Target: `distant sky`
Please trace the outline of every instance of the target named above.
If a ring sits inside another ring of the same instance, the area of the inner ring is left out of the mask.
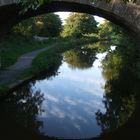
[[[56,14],[58,14],[63,22],[64,25],[65,23],[65,19],[69,16],[70,12],[56,12]],[[105,19],[97,16],[94,16],[96,21],[100,23],[102,23],[104,20]]]

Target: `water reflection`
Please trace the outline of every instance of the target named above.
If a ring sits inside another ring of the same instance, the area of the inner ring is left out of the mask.
[[[136,104],[136,94],[134,94],[134,90],[137,91],[136,84],[137,81],[131,67],[127,67],[127,71],[125,68],[129,65],[121,59],[121,55],[117,53],[114,49],[108,52],[102,53],[98,53],[93,49],[87,49],[84,47],[79,50],[75,49],[70,50],[64,53],[64,58],[62,62],[61,58],[58,64],[50,69],[50,73],[39,77],[35,80],[17,90],[8,98],[2,103],[1,102],[0,112],[5,118],[5,120],[10,118],[19,124],[28,129],[36,133],[41,134],[45,136],[54,136],[59,138],[70,139],[75,139],[84,138],[95,137],[114,130],[122,126],[128,119],[132,114],[135,108]]]
[[[44,111],[43,113],[38,115],[38,119],[42,121],[43,122],[43,126],[44,127],[40,128],[40,131],[47,135],[51,136],[55,136],[57,137],[73,139],[80,138],[86,138],[96,136],[100,134],[101,130],[101,129],[97,124],[97,122],[95,118],[95,113],[99,107],[103,112],[104,108],[102,102],[103,94],[104,90],[101,88],[105,81],[102,77],[101,72],[99,66],[98,68],[100,60],[99,59],[95,61],[96,66],[94,63],[92,68],[83,70],[70,68],[68,63],[64,62],[63,63],[59,69],[59,75],[54,78],[51,78],[51,80],[47,80],[47,79],[36,81],[36,82],[32,88],[33,91],[36,92],[36,90],[40,90],[44,95],[45,100],[44,101],[42,105],[42,107]]]
[[[5,114],[7,118],[8,117],[13,120],[16,120],[17,123],[22,123],[23,126],[29,129],[34,130],[32,131],[39,133],[38,128],[42,126],[42,122],[38,120],[37,121],[36,115],[37,117],[38,113],[44,111],[41,108],[42,101],[44,100],[43,95],[42,93],[41,95],[39,91],[36,91],[33,95],[31,89],[30,90],[31,85],[30,84],[22,88],[22,92],[21,90],[14,92],[12,96],[10,98],[6,99],[4,103],[3,104],[1,103],[0,115],[1,114]]]
[[[96,52],[95,49],[93,49],[85,47],[81,47],[80,49],[78,48],[73,49],[65,52],[64,55],[64,61],[66,61],[69,65],[69,67],[75,69],[73,68],[86,69],[92,67],[92,65],[96,58],[95,55]]]
[[[117,50],[113,50],[107,54],[105,58],[102,62],[102,66],[103,70],[102,72],[105,79],[106,79],[106,83],[104,87],[105,91],[103,102],[106,109],[105,113],[99,110],[96,113],[96,118],[98,123],[101,127],[103,133],[109,132],[114,130],[120,127],[126,123],[126,122],[131,116],[135,109],[136,105],[136,97],[139,93],[135,91],[139,91],[139,86],[136,86],[138,82],[138,78],[137,80],[135,73],[133,71],[134,59],[131,60],[126,57],[127,58],[122,58],[122,54]]]
[[[40,114],[44,111],[42,108],[42,103],[44,99],[44,94],[39,91],[41,90],[37,90],[34,92],[31,87],[34,86],[35,82],[34,79],[31,83],[27,84],[24,86],[13,92],[5,101],[0,103],[0,124],[1,122],[0,130],[4,131],[4,128],[10,127],[9,128],[13,129],[13,131],[11,130],[10,134],[12,133],[14,136],[16,132],[14,130],[18,131],[20,129],[20,126],[22,126],[25,128],[38,134],[40,134],[40,130],[39,129],[43,126],[43,122],[37,119],[38,114]],[[50,77],[50,76],[55,77],[57,74],[58,76],[58,69],[61,64],[61,60],[63,59],[60,59],[56,65],[50,68],[48,72],[46,74],[45,72],[42,74],[36,77],[36,80],[46,79]],[[12,121],[16,122],[14,124],[15,128],[14,129]],[[20,131],[24,131],[24,128],[23,130]],[[24,136],[26,135],[25,133]]]

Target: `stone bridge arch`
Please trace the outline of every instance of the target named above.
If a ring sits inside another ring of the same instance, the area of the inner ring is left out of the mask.
[[[0,36],[3,36],[12,26],[25,19],[42,14],[52,12],[64,11],[79,12],[88,13],[94,15],[100,16],[105,18],[121,26],[130,32],[133,36],[135,38],[138,40],[140,39],[140,0],[135,4],[129,3],[130,4],[125,4],[121,2],[118,0],[112,0],[111,3],[107,3],[103,0],[95,2],[97,3],[92,3],[88,0],[55,0],[49,4],[45,4],[40,7],[35,11],[31,10],[24,14],[25,15],[18,14],[21,9],[21,8],[18,4],[17,6],[16,0],[0,0]],[[131,121],[130,119],[130,123],[126,125],[119,131],[114,133],[116,133],[115,137],[116,136],[121,137],[121,133],[119,132],[123,131],[125,136],[129,135],[125,131],[125,127],[130,124],[132,126]],[[107,136],[106,139],[108,140],[113,140],[114,138],[113,134],[111,133],[108,138]],[[133,122],[133,117],[132,119],[132,124]],[[98,140],[101,138],[97,138]],[[130,132],[131,134],[131,129]]]
[[[15,24],[25,19],[42,14],[52,12],[64,11],[77,12],[89,13],[90,14],[100,16],[109,20],[117,24],[118,24],[129,31],[134,37],[139,39],[140,33],[140,0],[138,0],[136,4],[132,4],[132,3],[125,4],[119,0],[113,0],[109,3],[106,3],[105,0],[98,1],[94,2],[94,3],[89,0],[54,0],[51,2],[43,5],[39,7],[36,11],[30,10],[23,15],[18,13],[21,9],[21,7],[17,4],[16,0],[0,0],[0,35],[2,35],[7,31]]]

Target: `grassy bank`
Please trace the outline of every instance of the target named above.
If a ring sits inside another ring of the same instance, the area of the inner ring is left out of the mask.
[[[21,55],[26,53],[29,52],[45,47],[47,47],[50,43],[52,41],[48,40],[50,41],[37,41],[34,39],[30,37],[21,36],[13,35],[9,35],[11,36],[7,36],[5,39],[1,39],[0,42],[0,69],[5,69],[9,66],[15,63],[17,60]]]

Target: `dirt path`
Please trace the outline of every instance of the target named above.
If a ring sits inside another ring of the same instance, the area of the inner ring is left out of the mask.
[[[20,57],[19,58],[15,64],[11,66],[6,70],[1,70],[0,73],[0,85],[4,85],[9,83],[15,80],[16,80],[16,78],[20,75],[22,71],[30,67],[33,59],[39,54],[44,51],[50,48],[50,47],[41,49],[31,52],[25,54]]]

